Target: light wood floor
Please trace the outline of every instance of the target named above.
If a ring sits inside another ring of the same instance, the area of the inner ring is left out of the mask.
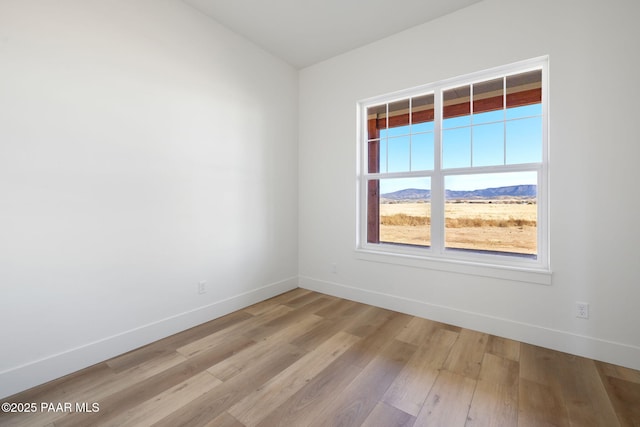
[[[27,391],[2,401],[45,403],[75,403],[99,404],[98,413],[37,412],[33,414],[0,414],[1,426],[234,426],[385,426],[640,426],[640,372],[349,301],[301,289],[290,292],[162,340],[58,380]]]

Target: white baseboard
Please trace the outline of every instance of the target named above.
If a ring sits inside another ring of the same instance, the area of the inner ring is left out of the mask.
[[[0,372],[0,398],[4,398],[95,364],[190,328],[283,293],[298,287],[298,277],[292,277],[186,312],[182,313],[108,337],[56,354]]]
[[[640,370],[640,347],[605,340],[511,320],[428,303],[412,299],[363,289],[332,282],[318,280],[310,277],[300,276],[300,287],[307,289],[371,305],[490,334],[597,360],[630,368]]]

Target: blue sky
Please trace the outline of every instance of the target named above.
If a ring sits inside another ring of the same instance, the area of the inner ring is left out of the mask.
[[[533,105],[447,119],[443,121],[442,138],[442,164],[444,169],[477,166],[494,166],[508,164],[534,163],[542,161],[542,113],[541,104]],[[401,172],[427,170],[434,170],[434,150],[433,121],[415,125],[398,127],[380,131],[381,172]],[[451,190],[471,190],[512,185],[537,184],[536,172],[520,172],[518,173],[483,174],[447,176],[445,180],[445,188]],[[426,178],[381,179],[381,194],[387,193],[407,188],[430,188],[430,180]]]

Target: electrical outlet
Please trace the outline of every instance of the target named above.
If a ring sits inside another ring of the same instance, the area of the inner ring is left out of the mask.
[[[337,274],[337,265],[336,263],[332,263],[331,266],[331,273],[336,274]]]
[[[206,293],[206,281],[200,281],[198,284],[198,292],[199,294],[203,294]]]
[[[585,302],[576,302],[576,317],[579,318],[588,319],[589,317],[589,304]]]

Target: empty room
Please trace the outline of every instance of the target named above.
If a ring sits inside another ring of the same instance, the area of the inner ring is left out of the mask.
[[[640,426],[640,287],[637,163],[640,158],[639,126],[640,3],[636,1],[478,0],[307,0],[0,0],[0,426]]]

